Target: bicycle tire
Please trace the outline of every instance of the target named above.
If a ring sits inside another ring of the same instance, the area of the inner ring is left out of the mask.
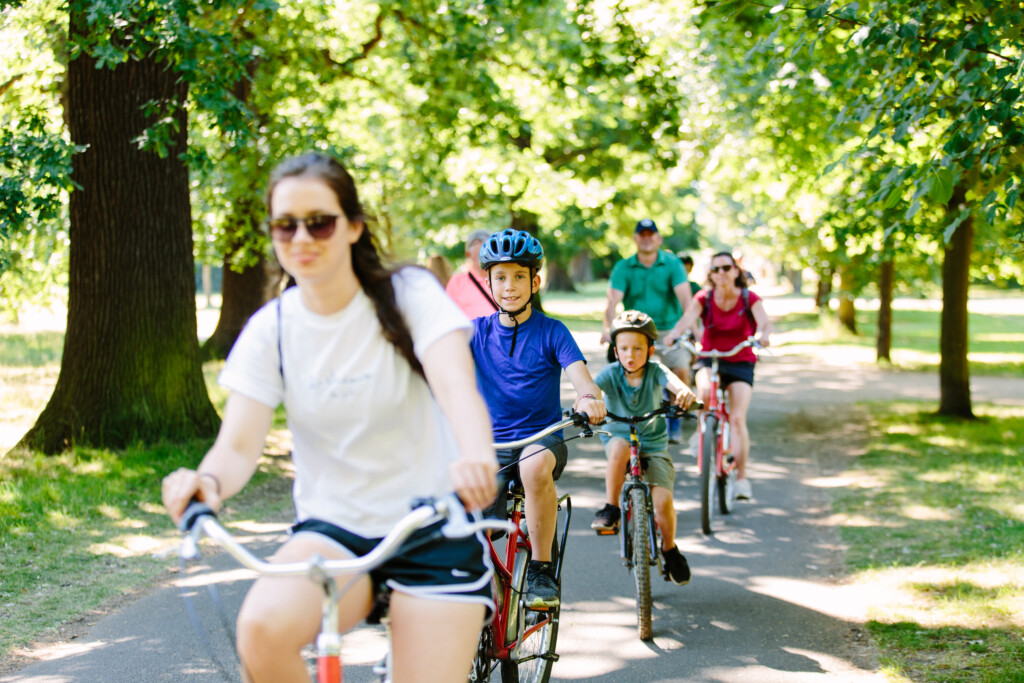
[[[701,499],[701,526],[704,534],[709,536],[712,532],[712,525],[714,513],[714,501],[717,485],[717,479],[714,474],[716,467],[716,451],[718,442],[717,433],[718,420],[713,414],[704,415],[700,431],[701,464],[700,477]]]
[[[731,470],[717,477],[717,495],[719,503],[719,510],[723,515],[730,514],[735,507],[735,470]]]
[[[632,511],[632,568],[637,596],[637,619],[638,633],[641,640],[650,640],[652,636],[651,613],[652,604],[650,578],[650,560],[651,556],[649,518],[647,511],[647,499],[643,488],[637,487],[630,490],[630,504]]]
[[[517,601],[509,622],[509,629],[506,642],[510,642],[518,638],[519,623],[524,624],[524,637],[517,650],[519,661],[501,660],[499,666],[502,683],[548,683],[553,663],[552,659],[540,656],[547,653],[554,654],[557,641],[557,635],[560,613],[560,608],[556,607],[545,612],[525,609],[521,599]],[[523,548],[517,554],[516,564],[518,568],[522,562],[522,570],[514,573],[516,595],[522,595],[525,591],[526,577],[526,565],[529,560],[529,553]],[[539,624],[543,624],[530,633],[529,629],[534,628]],[[556,530],[556,544],[558,535]]]

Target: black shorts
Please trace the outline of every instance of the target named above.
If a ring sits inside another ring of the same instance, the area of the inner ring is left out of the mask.
[[[491,587],[493,570],[482,534],[464,538],[449,539],[438,536],[442,521],[416,532],[406,540],[398,554],[370,573],[374,595],[385,587],[425,599],[470,602],[484,604],[490,614],[495,610]],[[375,547],[382,539],[368,539],[330,523],[316,519],[307,519],[292,526],[292,534],[315,534],[359,557],[363,556]]]
[[[753,387],[754,381],[754,369],[755,363],[747,361],[743,362],[732,362],[721,360],[719,362],[719,372],[721,379],[721,386],[724,388],[737,381],[746,383]],[[712,359],[708,358],[700,358],[696,364],[696,368],[711,367],[712,363]]]
[[[553,479],[558,480],[566,465],[568,457],[568,451],[561,434],[556,432],[537,441],[536,444],[541,445],[553,453],[556,460],[553,472]],[[524,449],[518,448],[514,449],[498,449],[496,453],[500,468],[513,465],[502,473],[508,480],[513,480],[520,484],[518,464],[518,460]]]

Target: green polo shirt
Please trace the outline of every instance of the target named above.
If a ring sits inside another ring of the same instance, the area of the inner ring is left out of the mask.
[[[673,288],[688,281],[684,266],[678,257],[667,251],[661,250],[651,267],[646,267],[640,263],[635,255],[620,261],[613,267],[609,283],[610,288],[623,292],[624,296],[623,302],[626,310],[638,310],[650,316],[660,332],[667,332],[678,321],[682,314],[678,298]]]

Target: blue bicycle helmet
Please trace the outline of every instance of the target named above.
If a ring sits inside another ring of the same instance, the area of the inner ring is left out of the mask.
[[[544,256],[542,247],[538,240],[527,232],[509,228],[493,234],[485,240],[479,251],[479,262],[482,269],[487,270],[499,263],[515,263],[536,270],[540,269]]]

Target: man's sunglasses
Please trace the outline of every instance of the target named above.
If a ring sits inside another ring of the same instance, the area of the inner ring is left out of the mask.
[[[297,231],[299,224],[303,225],[312,238],[316,240],[325,240],[331,237],[334,232],[339,215],[312,215],[304,218],[288,217],[271,217],[266,222],[272,239],[282,242],[290,242]]]
[[[724,265],[711,267],[710,270],[711,273],[717,273],[721,272],[726,273],[730,272],[733,268],[733,265]]]

